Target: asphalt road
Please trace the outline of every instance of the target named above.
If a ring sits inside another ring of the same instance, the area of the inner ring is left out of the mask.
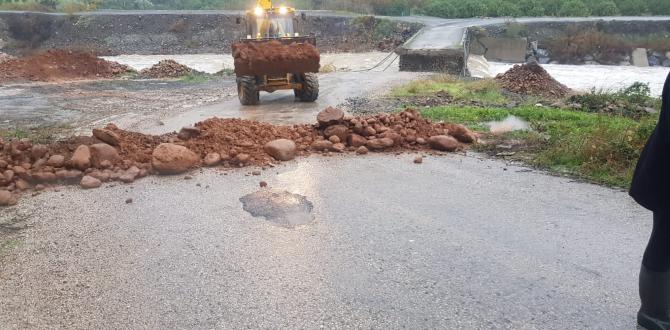
[[[413,154],[326,157],[316,156],[286,163],[257,176],[246,176],[250,169],[234,170],[225,175],[213,169],[196,172],[192,181],[177,177],[150,177],[129,185],[116,185],[86,192],[74,187],[21,200],[19,207],[0,210],[0,219],[28,227],[0,263],[0,327],[4,329],[40,328],[149,329],[196,328],[321,328],[570,329],[633,329],[638,305],[636,286],[638,266],[650,227],[650,214],[634,204],[624,192],[547,175],[498,161],[455,155],[428,158],[420,165],[412,164]],[[302,195],[313,205],[313,222],[290,230],[244,212],[240,198],[259,189],[259,180],[266,180],[272,188]]]

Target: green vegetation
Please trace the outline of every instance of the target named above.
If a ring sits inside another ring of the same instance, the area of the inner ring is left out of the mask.
[[[511,115],[527,120],[533,132],[508,132],[506,138],[523,138],[534,150],[529,159],[531,164],[559,172],[572,174],[597,182],[615,186],[628,187],[635,165],[642,149],[657,121],[657,117],[647,117],[639,121],[618,116],[608,116],[585,112],[528,106],[511,109],[497,108],[448,107],[431,108],[423,111],[424,116],[433,119],[460,123],[479,129],[485,127],[484,123],[492,121],[500,121]]]
[[[623,15],[670,15],[670,1],[664,0],[503,0],[340,0],[327,1],[322,0],[295,0],[285,2],[300,9],[324,9],[368,14],[389,15],[399,16],[417,14],[451,18],[486,16],[494,17],[545,16],[586,16],[591,15],[600,16]],[[96,8],[141,10],[142,9],[246,9],[252,5],[254,1],[244,0],[0,0],[0,9],[55,11],[56,10],[70,12],[92,10]]]
[[[580,95],[576,95],[569,98],[569,101],[581,105],[580,110],[588,112],[594,112],[607,113],[629,117],[638,119],[647,115],[649,109],[653,110],[660,109],[660,99],[651,97],[648,84],[637,82],[630,86],[615,92],[609,92],[592,90],[588,93]]]
[[[439,75],[426,79],[414,81],[394,89],[391,93],[393,97],[402,99],[410,107],[414,101],[422,101],[426,98],[436,98],[443,106],[424,107],[421,113],[428,118],[463,124],[474,130],[484,133],[483,138],[486,142],[474,146],[477,150],[493,154],[502,154],[533,165],[554,171],[573,175],[596,182],[614,186],[625,187],[629,185],[636,162],[644,145],[654,128],[658,118],[652,109],[660,110],[660,99],[650,96],[649,86],[641,82],[614,92],[594,91],[585,94],[572,96],[560,102],[568,105],[563,109],[534,105],[542,102],[540,98],[511,94],[503,91],[493,79],[469,81],[446,75]],[[489,122],[504,120],[510,116],[514,116],[527,122],[531,130],[502,133],[489,131]],[[520,105],[508,107],[508,103]],[[444,98],[445,92],[452,97]]]
[[[398,97],[430,96],[439,93],[446,93],[456,101],[469,102],[478,102],[487,105],[502,105],[506,104],[508,100],[501,92],[500,86],[493,80],[476,80],[468,81],[460,80],[456,77],[448,75],[438,75],[428,79],[422,80],[417,80],[396,88],[392,91],[392,95]]]
[[[188,83],[197,84],[206,82],[212,79],[212,75],[205,73],[197,72],[193,72],[182,77],[181,76],[180,81]]]
[[[0,129],[0,138],[10,139],[13,138],[22,139],[26,138],[38,143],[47,143],[56,140],[62,136],[61,132],[62,133],[67,131],[71,128],[66,125],[60,125],[62,126],[57,126],[41,128],[36,128],[27,130],[19,129],[21,128],[8,130],[6,129]]]

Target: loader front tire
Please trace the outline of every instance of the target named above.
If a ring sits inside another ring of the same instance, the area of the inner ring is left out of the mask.
[[[319,93],[319,84],[318,77],[316,73],[306,73],[303,75],[301,75],[300,80],[302,84],[302,89],[297,89],[293,91],[297,99],[302,102],[314,102],[318,99]]]
[[[258,105],[260,102],[260,93],[256,85],[256,78],[253,76],[242,76],[237,78],[238,98],[242,105]]]

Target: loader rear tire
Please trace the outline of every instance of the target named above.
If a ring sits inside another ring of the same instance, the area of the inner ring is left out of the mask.
[[[260,93],[256,85],[256,78],[253,76],[243,76],[237,78],[238,98],[242,105],[258,105],[260,102]]]
[[[298,89],[294,90],[295,96],[302,102],[314,102],[318,99],[319,93],[319,83],[317,74],[313,73],[306,73],[299,78],[302,84],[302,89]]]

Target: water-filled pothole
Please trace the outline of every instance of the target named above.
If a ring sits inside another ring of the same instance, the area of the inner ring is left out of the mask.
[[[283,191],[276,191],[268,189],[264,189],[239,198],[243,205],[243,209],[255,217],[262,217],[271,222],[278,225],[289,228],[293,228],[300,225],[304,225],[310,223],[313,219],[311,212],[313,208],[313,204],[304,196]]]

